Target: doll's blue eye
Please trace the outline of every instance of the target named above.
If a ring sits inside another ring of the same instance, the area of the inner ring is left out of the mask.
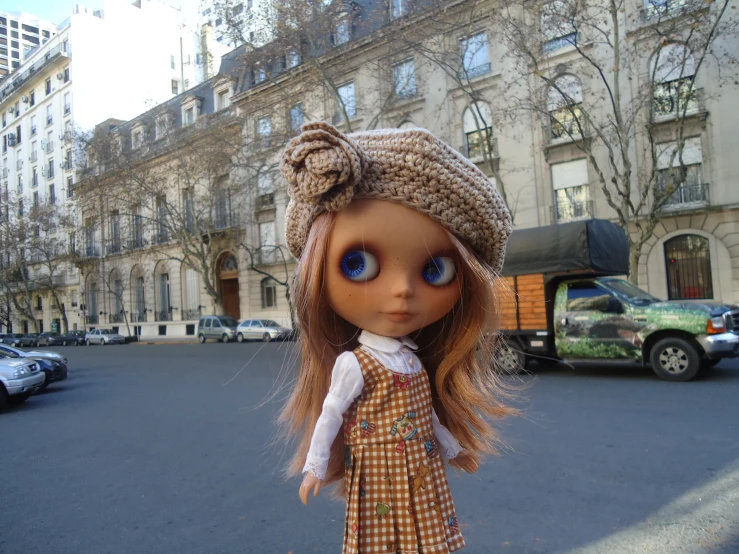
[[[349,279],[355,281],[368,281],[376,277],[379,272],[379,265],[375,256],[368,252],[364,251],[353,251],[346,254],[342,259],[340,264],[340,268],[343,274]]]
[[[422,273],[424,280],[429,284],[435,286],[441,286],[449,284],[454,278],[456,274],[456,269],[454,261],[448,257],[435,257],[428,262],[423,268]]]

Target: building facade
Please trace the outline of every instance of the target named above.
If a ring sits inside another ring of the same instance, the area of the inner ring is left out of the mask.
[[[58,206],[58,217],[70,210],[77,170],[80,164],[79,146],[86,132],[111,115],[126,119],[182,93],[183,89],[197,84],[197,71],[194,65],[198,42],[187,27],[183,27],[180,12],[162,3],[145,0],[131,4],[124,0],[106,0],[101,10],[89,10],[77,5],[73,14],[55,29],[52,37],[28,54],[13,74],[0,83],[1,151],[0,164],[2,195],[5,209],[29,217],[28,210],[50,205]],[[81,311],[79,273],[71,262],[60,268],[55,280],[61,291],[69,329],[83,328],[85,314]],[[37,284],[33,288],[36,326],[40,329],[62,329],[63,323],[56,301],[50,301],[43,285]],[[41,282],[44,271],[29,256],[28,263],[30,279]],[[68,250],[76,246],[76,241],[66,236],[56,238],[54,248]],[[16,329],[35,328],[29,316],[16,314]],[[132,40],[131,29],[136,29],[146,36],[156,36],[157,40],[139,42]],[[112,85],[120,80],[122,75],[137,75],[125,87]],[[27,249],[7,256],[30,255]]]
[[[47,42],[56,32],[56,25],[27,13],[15,11],[2,11],[0,15],[0,79],[19,68],[22,62],[31,51]]]
[[[278,169],[282,148],[306,120],[328,120],[345,132],[384,127],[422,127],[430,130],[476,163],[504,191],[518,229],[594,217],[618,220],[606,197],[598,172],[607,166],[608,150],[585,151],[583,144],[596,129],[580,122],[577,115],[606,98],[601,82],[587,70],[567,28],[544,36],[540,75],[521,73],[491,25],[491,4],[475,3],[474,17],[462,17],[471,2],[461,1],[438,18],[435,11],[413,11],[411,3],[363,4],[361,18],[340,10],[332,12],[325,43],[318,54],[291,41],[269,43],[258,49],[242,46],[222,57],[218,75],[194,90],[111,129],[120,151],[141,152],[132,158],[117,153],[118,164],[98,164],[97,174],[84,176],[92,184],[98,178],[112,181],[125,168],[147,184],[141,203],[123,195],[85,210],[80,220],[93,247],[81,268],[79,294],[87,306],[88,326],[119,327],[136,323],[134,332],[144,337],[193,335],[199,314],[225,313],[240,319],[272,319],[289,326],[290,314],[286,292],[296,265],[284,243],[284,217],[288,198]],[[678,85],[670,70],[655,65],[649,57],[637,58],[622,92],[624,101],[634,104],[645,97],[655,105],[648,110],[649,140],[636,133],[629,145],[635,179],[654,179],[669,192],[652,213],[658,222],[633,269],[642,288],[663,299],[739,301],[739,164],[732,154],[737,143],[736,88],[719,88],[722,76],[710,58],[685,94],[679,87],[694,66],[691,52],[683,52]],[[220,122],[239,129],[237,150],[227,150],[230,161],[188,177],[182,160],[203,158],[184,137],[198,127],[213,145],[222,140]],[[651,27],[649,6],[635,1],[629,4],[628,40]],[[522,98],[531,107],[510,118],[510,100]],[[203,258],[187,252],[197,242],[208,248]],[[674,153],[680,142],[680,162],[676,168]],[[594,57],[609,57],[590,45]],[[681,115],[674,107],[687,100]],[[542,98],[536,109],[530,98]],[[114,244],[98,251],[97,245]]]

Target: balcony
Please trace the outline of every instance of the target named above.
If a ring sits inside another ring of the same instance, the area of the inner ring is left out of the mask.
[[[60,163],[60,167],[65,171],[70,171],[73,169],[73,165],[71,159],[70,160],[66,160]]]
[[[703,207],[709,204],[709,183],[702,183],[700,184],[684,185],[679,185],[675,191],[661,207],[661,211],[674,211],[686,209],[691,209]]]
[[[703,104],[703,90],[694,88],[689,77],[655,85],[653,91],[653,116],[656,121],[672,120],[683,117],[705,112],[705,108]]]
[[[170,311],[166,310],[160,310],[162,311],[157,311],[155,314],[156,321],[161,322],[172,321],[172,314]]]
[[[83,250],[80,253],[81,256],[86,257],[99,257],[100,251],[98,244],[87,244]]]
[[[133,249],[141,249],[146,247],[147,246],[147,242],[143,236],[139,235],[131,239],[130,244],[130,248]]]
[[[109,318],[109,322],[112,323],[123,323],[124,321],[124,314],[122,312],[110,314]]]
[[[109,254],[117,254],[121,252],[122,248],[120,237],[116,239],[112,239],[109,243],[107,250],[108,255]]]
[[[161,229],[154,236],[154,240],[155,244],[165,244],[170,241],[169,240],[169,234],[167,230]]]
[[[182,320],[185,321],[199,320],[201,316],[201,309],[186,309],[182,311]]]
[[[584,219],[588,219],[593,217],[593,208],[592,201],[586,201],[582,202],[556,202],[555,206],[552,207],[552,215],[555,222],[559,223]]]
[[[233,224],[232,217],[231,213],[216,213],[213,222],[213,227],[218,230],[229,229]]]
[[[87,325],[97,325],[99,322],[99,316],[96,314],[92,315],[90,315],[85,317],[85,321]]]
[[[491,72],[491,63],[485,63],[475,67],[465,68],[460,71],[458,77],[462,80],[474,79],[475,78],[487,74]]]
[[[139,312],[133,312],[130,317],[130,321],[133,323],[139,323],[146,322],[147,320],[147,316],[145,308],[144,310],[143,310]]]

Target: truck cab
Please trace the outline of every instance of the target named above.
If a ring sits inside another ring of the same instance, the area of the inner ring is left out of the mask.
[[[502,303],[502,333],[505,337],[500,359],[503,369],[509,371],[524,367],[532,358],[545,365],[565,361],[569,363],[638,362],[651,368],[662,379],[673,381],[689,381],[722,359],[739,356],[739,310],[736,306],[710,301],[663,301],[640,289],[622,277],[628,270],[628,244],[621,229],[608,221],[591,220],[527,231],[528,237],[523,242],[512,239],[510,252],[513,263],[503,269],[506,280]],[[535,237],[540,231],[545,247],[554,248],[549,255],[537,251]],[[533,256],[528,265],[519,262]],[[521,257],[522,244],[526,255]]]

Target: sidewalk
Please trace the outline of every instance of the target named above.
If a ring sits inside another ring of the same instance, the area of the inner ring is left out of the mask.
[[[175,344],[198,344],[199,340],[195,337],[160,337],[141,338],[138,342],[131,342],[130,345],[152,345]]]

